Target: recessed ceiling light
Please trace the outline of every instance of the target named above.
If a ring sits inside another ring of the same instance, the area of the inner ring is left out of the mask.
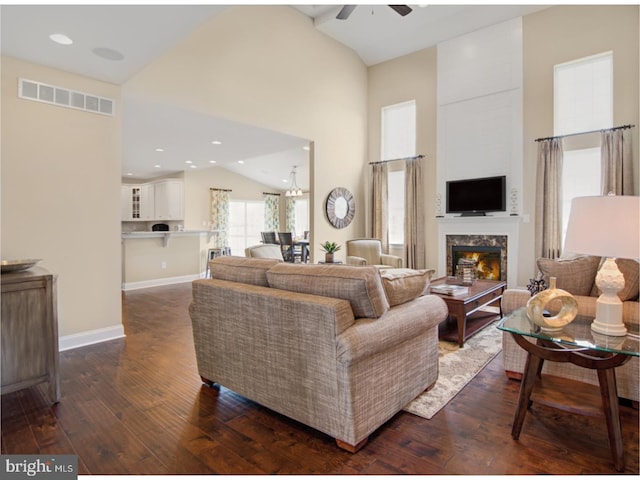
[[[158,152],[163,152],[166,151],[162,148],[156,148],[155,151]]]
[[[302,149],[306,151],[309,151],[310,149],[310,147],[308,146],[303,146]]]
[[[61,45],[69,45],[73,44],[73,41],[67,35],[60,33],[54,33],[49,36],[49,37],[52,41]]]
[[[161,168],[161,166],[159,165],[154,165],[155,168]]]
[[[190,164],[194,163],[193,162],[189,160],[188,160],[184,163]]]
[[[120,61],[125,58],[123,54],[115,50],[108,48],[102,47],[98,47],[91,50],[94,54],[104,59],[115,61]]]
[[[220,145],[223,143],[220,141],[215,140],[211,142],[212,144],[216,145]]]
[[[197,168],[197,166],[195,165],[190,165],[190,168]]]
[[[242,164],[246,163],[243,161],[245,160],[238,160],[237,163]]]
[[[132,176],[134,174],[130,173],[125,174],[128,176]]]
[[[209,163],[214,164],[217,162],[214,160],[210,160]]]
[[[283,184],[284,183],[288,183],[288,179],[282,179]]]

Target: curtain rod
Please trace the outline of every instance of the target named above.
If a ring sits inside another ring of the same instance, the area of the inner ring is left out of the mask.
[[[211,192],[212,191],[217,191],[230,192],[233,190],[229,189],[225,189],[217,188],[210,187]]]
[[[268,195],[279,196],[282,194],[278,193],[263,192],[262,191],[263,195]]]
[[[534,141],[537,142],[546,140],[559,139],[572,136],[589,134],[601,132],[615,131],[616,130],[633,128],[635,125],[628,124],[628,125],[619,126],[605,129],[595,130],[584,132],[574,133],[563,135],[555,136],[540,138],[535,139]]]
[[[415,156],[407,157],[394,159],[378,161],[374,162],[369,162],[369,165],[386,163],[390,162],[401,161],[411,160],[424,158],[424,155],[417,155]]]

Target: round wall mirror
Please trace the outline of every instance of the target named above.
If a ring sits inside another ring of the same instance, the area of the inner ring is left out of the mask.
[[[335,228],[343,228],[349,225],[353,219],[355,214],[355,201],[352,194],[346,189],[342,187],[337,187],[331,191],[327,198],[326,205],[326,214],[329,221]]]

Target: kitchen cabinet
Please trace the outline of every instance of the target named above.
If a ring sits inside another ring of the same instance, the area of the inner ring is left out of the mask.
[[[42,383],[48,383],[47,393],[50,401],[54,403],[60,400],[58,365],[59,361],[56,286],[57,276],[40,267],[33,267],[27,271],[2,273],[1,278],[1,309],[0,324],[2,332],[1,341],[1,394],[9,393]]]
[[[163,180],[154,184],[155,190],[155,220],[180,220],[184,218],[184,185],[182,180]]]
[[[121,221],[133,221],[180,220],[184,219],[184,182],[179,179],[165,179],[138,185],[122,185],[121,198]]]

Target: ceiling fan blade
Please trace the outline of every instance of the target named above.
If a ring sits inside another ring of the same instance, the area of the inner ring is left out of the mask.
[[[356,7],[356,5],[344,5],[336,17],[338,19],[342,20],[346,20],[351,14]]]
[[[407,5],[389,5],[392,9],[402,16],[405,16],[412,12],[412,8],[411,8]]]

